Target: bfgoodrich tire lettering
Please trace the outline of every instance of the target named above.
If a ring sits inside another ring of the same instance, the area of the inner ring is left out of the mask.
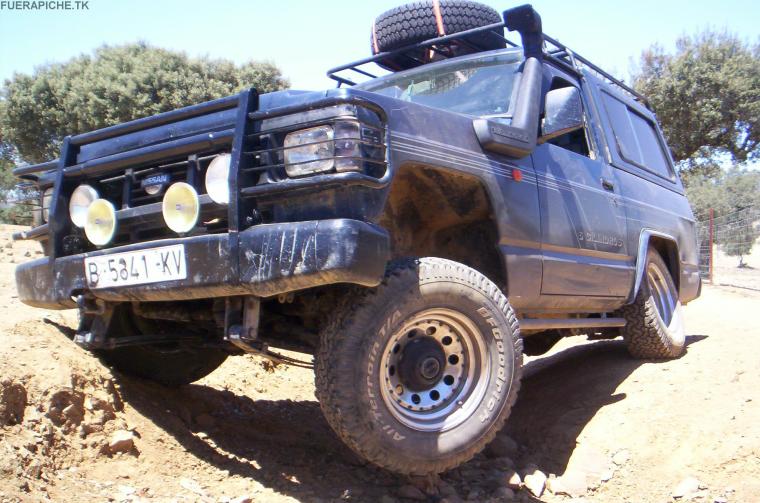
[[[678,357],[683,353],[685,346],[685,332],[681,305],[678,299],[678,292],[663,259],[656,250],[650,249],[647,254],[644,275],[635,302],[622,308],[622,313],[627,321],[623,334],[629,353],[636,358],[661,359]]]
[[[317,395],[329,424],[354,451],[375,464],[398,473],[420,475],[439,473],[467,461],[492,439],[507,418],[518,391],[522,357],[517,319],[506,298],[493,283],[477,271],[458,263],[438,258],[424,258],[392,265],[381,287],[352,295],[324,329],[316,362]],[[413,392],[392,394],[398,385],[413,387]],[[415,340],[399,349],[399,336]],[[449,359],[454,353],[467,362],[456,374],[461,360]],[[470,383],[467,376],[475,376],[474,366],[484,371]],[[399,372],[406,374],[404,381],[395,381],[391,378]],[[389,358],[396,350],[404,352],[400,360]],[[434,363],[440,351],[448,355]],[[440,389],[440,394],[421,396]],[[450,382],[451,394],[444,391]],[[394,365],[398,367],[393,373],[388,369]],[[396,406],[389,398],[398,398]],[[416,403],[411,397],[421,395]],[[417,378],[431,382],[415,382]]]

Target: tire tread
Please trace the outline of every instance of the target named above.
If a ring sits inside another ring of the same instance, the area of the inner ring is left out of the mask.
[[[661,326],[656,305],[651,297],[645,273],[634,303],[624,306],[620,311],[627,323],[622,332],[629,352],[634,358],[649,359],[665,359],[678,357],[683,349],[674,345],[667,332]],[[655,251],[650,251],[647,256],[647,261],[658,260],[664,271],[668,271],[660,255]]]
[[[394,472],[411,475],[425,475],[444,472],[466,462],[492,441],[507,419],[518,394],[522,369],[522,342],[517,316],[506,298],[498,287],[483,275],[468,267],[446,259],[436,258],[424,258],[416,260],[409,259],[391,263],[381,284],[374,289],[359,289],[344,297],[344,301],[327,324],[321,338],[315,366],[316,394],[327,421],[345,443],[358,454],[373,463]],[[349,327],[359,312],[371,306],[374,299],[384,290],[396,288],[409,274],[421,279],[452,280],[464,283],[484,293],[497,305],[508,321],[511,329],[515,358],[514,376],[509,395],[494,424],[482,438],[455,456],[423,466],[399,456],[390,455],[383,450],[361,440],[374,426],[365,422],[349,396],[335,381],[340,372],[350,372],[352,360],[351,349],[358,342]]]
[[[438,28],[434,14],[432,1],[423,1],[406,4],[390,10],[378,16],[375,22],[375,32],[378,48],[381,52],[397,49],[406,45],[433,38],[438,36]],[[467,0],[440,0],[440,6],[446,34],[455,33],[501,21],[501,17],[497,11],[486,5]]]

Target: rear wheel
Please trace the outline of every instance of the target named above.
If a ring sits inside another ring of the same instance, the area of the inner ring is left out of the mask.
[[[517,319],[507,300],[496,286],[483,275],[461,264],[444,259],[424,258],[393,266],[382,285],[350,299],[323,331],[316,361],[317,395],[329,424],[353,450],[371,462],[397,473],[419,475],[439,473],[467,461],[491,440],[504,423],[517,394],[522,358]]]
[[[681,355],[685,347],[685,331],[681,304],[678,298],[678,292],[674,282],[664,261],[656,250],[650,249],[647,254],[644,274],[635,302],[622,308],[622,313],[628,322],[622,331],[631,356],[639,358],[673,358]]]
[[[200,379],[211,373],[224,362],[229,354],[218,349],[203,347],[196,343],[184,342],[129,346],[98,352],[98,356],[108,365],[125,374],[143,378],[169,386],[178,386],[191,383]],[[186,330],[180,323],[166,322],[158,322],[136,316],[128,307],[118,306],[113,314],[108,335],[115,338],[146,334],[157,335]]]

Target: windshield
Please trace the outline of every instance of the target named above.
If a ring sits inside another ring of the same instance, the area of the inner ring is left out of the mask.
[[[520,52],[496,53],[491,52],[468,58],[460,58],[421,67],[394,74],[360,84],[357,88],[415,103],[475,116],[490,116],[503,117],[507,115],[516,73],[522,61]]]

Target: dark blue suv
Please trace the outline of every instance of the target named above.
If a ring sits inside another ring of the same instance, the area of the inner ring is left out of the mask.
[[[314,355],[317,394],[329,423],[349,446],[369,461],[395,472],[420,475],[445,471],[469,459],[492,439],[508,417],[519,387],[523,354],[545,353],[563,336],[585,334],[591,338],[624,338],[633,357],[678,358],[685,346],[682,306],[700,293],[694,218],[656,118],[643,96],[542,32],[540,16],[528,5],[500,13],[466,0],[443,0],[406,5],[380,15],[371,32],[373,56],[329,71],[339,88],[324,92],[285,91],[260,95],[252,88],[237,95],[65,139],[59,160],[14,171],[40,189],[42,207],[35,227],[15,237],[41,241],[46,256],[18,266],[16,277],[20,299],[27,304],[52,309],[78,308],[81,316],[75,340],[121,371],[172,385],[187,384],[215,370],[230,354],[255,353],[282,363],[311,366],[311,362],[272,347]],[[505,27],[523,39],[519,48],[505,36]]]

